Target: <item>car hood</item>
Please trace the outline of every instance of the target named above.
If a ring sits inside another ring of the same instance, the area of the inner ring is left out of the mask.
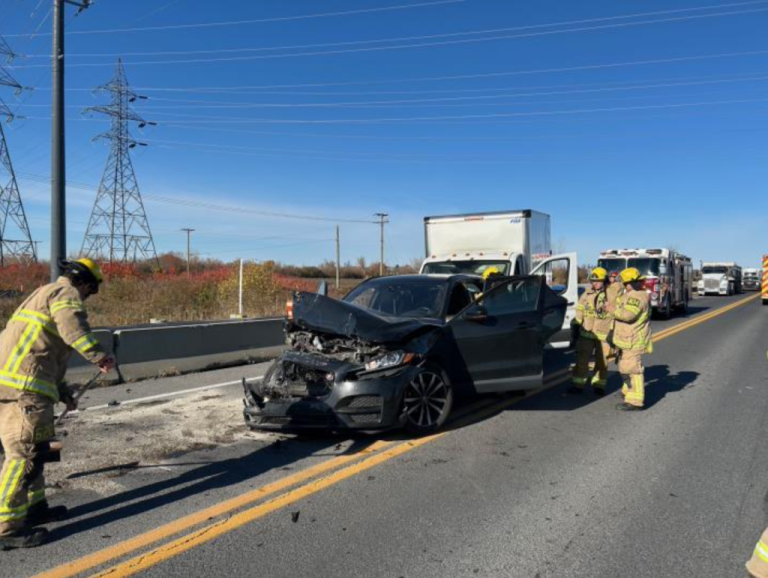
[[[436,319],[417,319],[389,316],[359,307],[346,302],[314,293],[296,292],[294,296],[293,307],[293,323],[303,329],[355,338],[375,343],[398,343],[406,341],[429,330],[441,327],[443,323]]]

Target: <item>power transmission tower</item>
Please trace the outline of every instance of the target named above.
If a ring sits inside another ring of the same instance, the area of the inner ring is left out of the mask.
[[[86,112],[99,113],[111,117],[111,128],[109,132],[97,136],[94,140],[105,139],[110,141],[110,152],[85,235],[81,253],[88,256],[124,262],[140,259],[157,261],[157,254],[129,151],[138,146],[148,146],[144,143],[134,140],[129,131],[129,123],[136,123],[139,128],[157,124],[145,120],[133,110],[132,105],[136,100],[143,100],[148,97],[137,95],[129,86],[122,63],[119,58],[115,77],[109,82],[95,90],[110,93],[112,101],[107,105],[86,108]]]
[[[2,123],[2,119],[12,120],[14,116],[9,107],[0,98],[0,267],[5,266],[6,262],[11,261],[24,263],[37,261],[36,248],[32,240],[10,156]],[[0,86],[11,87],[18,92],[22,90],[21,86],[0,64]],[[10,62],[14,56],[13,52],[4,40],[0,37],[0,57]]]

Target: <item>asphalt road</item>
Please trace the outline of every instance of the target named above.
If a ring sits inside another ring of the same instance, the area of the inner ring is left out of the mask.
[[[33,551],[3,553],[0,576],[92,576],[269,576],[273,577],[332,576],[417,577],[440,576],[570,577],[744,576],[743,565],[768,519],[765,506],[768,477],[766,358],[768,308],[753,300],[716,315],[712,312],[746,297],[698,299],[690,317],[654,323],[655,351],[648,359],[648,410],[631,414],[616,411],[617,397],[566,396],[562,370],[570,359],[565,352],[550,352],[547,365],[551,377],[543,390],[527,397],[485,397],[459,408],[448,432],[413,441],[391,436],[290,438],[271,436],[192,453],[116,475],[121,490],[104,497],[83,490],[55,497],[73,507],[73,519],[52,528],[55,542]],[[251,367],[95,391],[87,402],[100,407],[109,397],[124,401],[260,375],[261,367]],[[221,386],[222,403],[237,403],[237,385]],[[614,374],[609,387],[613,392],[621,385]]]

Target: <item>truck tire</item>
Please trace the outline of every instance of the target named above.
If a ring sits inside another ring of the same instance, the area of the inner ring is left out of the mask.
[[[673,312],[670,295],[668,293],[665,299],[665,304],[662,313],[663,318],[667,320],[671,319],[673,315]]]

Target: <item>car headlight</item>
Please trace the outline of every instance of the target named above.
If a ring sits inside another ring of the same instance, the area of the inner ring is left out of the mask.
[[[365,369],[368,371],[382,370],[407,364],[413,359],[414,354],[401,351],[392,351],[384,354],[365,363]]]

